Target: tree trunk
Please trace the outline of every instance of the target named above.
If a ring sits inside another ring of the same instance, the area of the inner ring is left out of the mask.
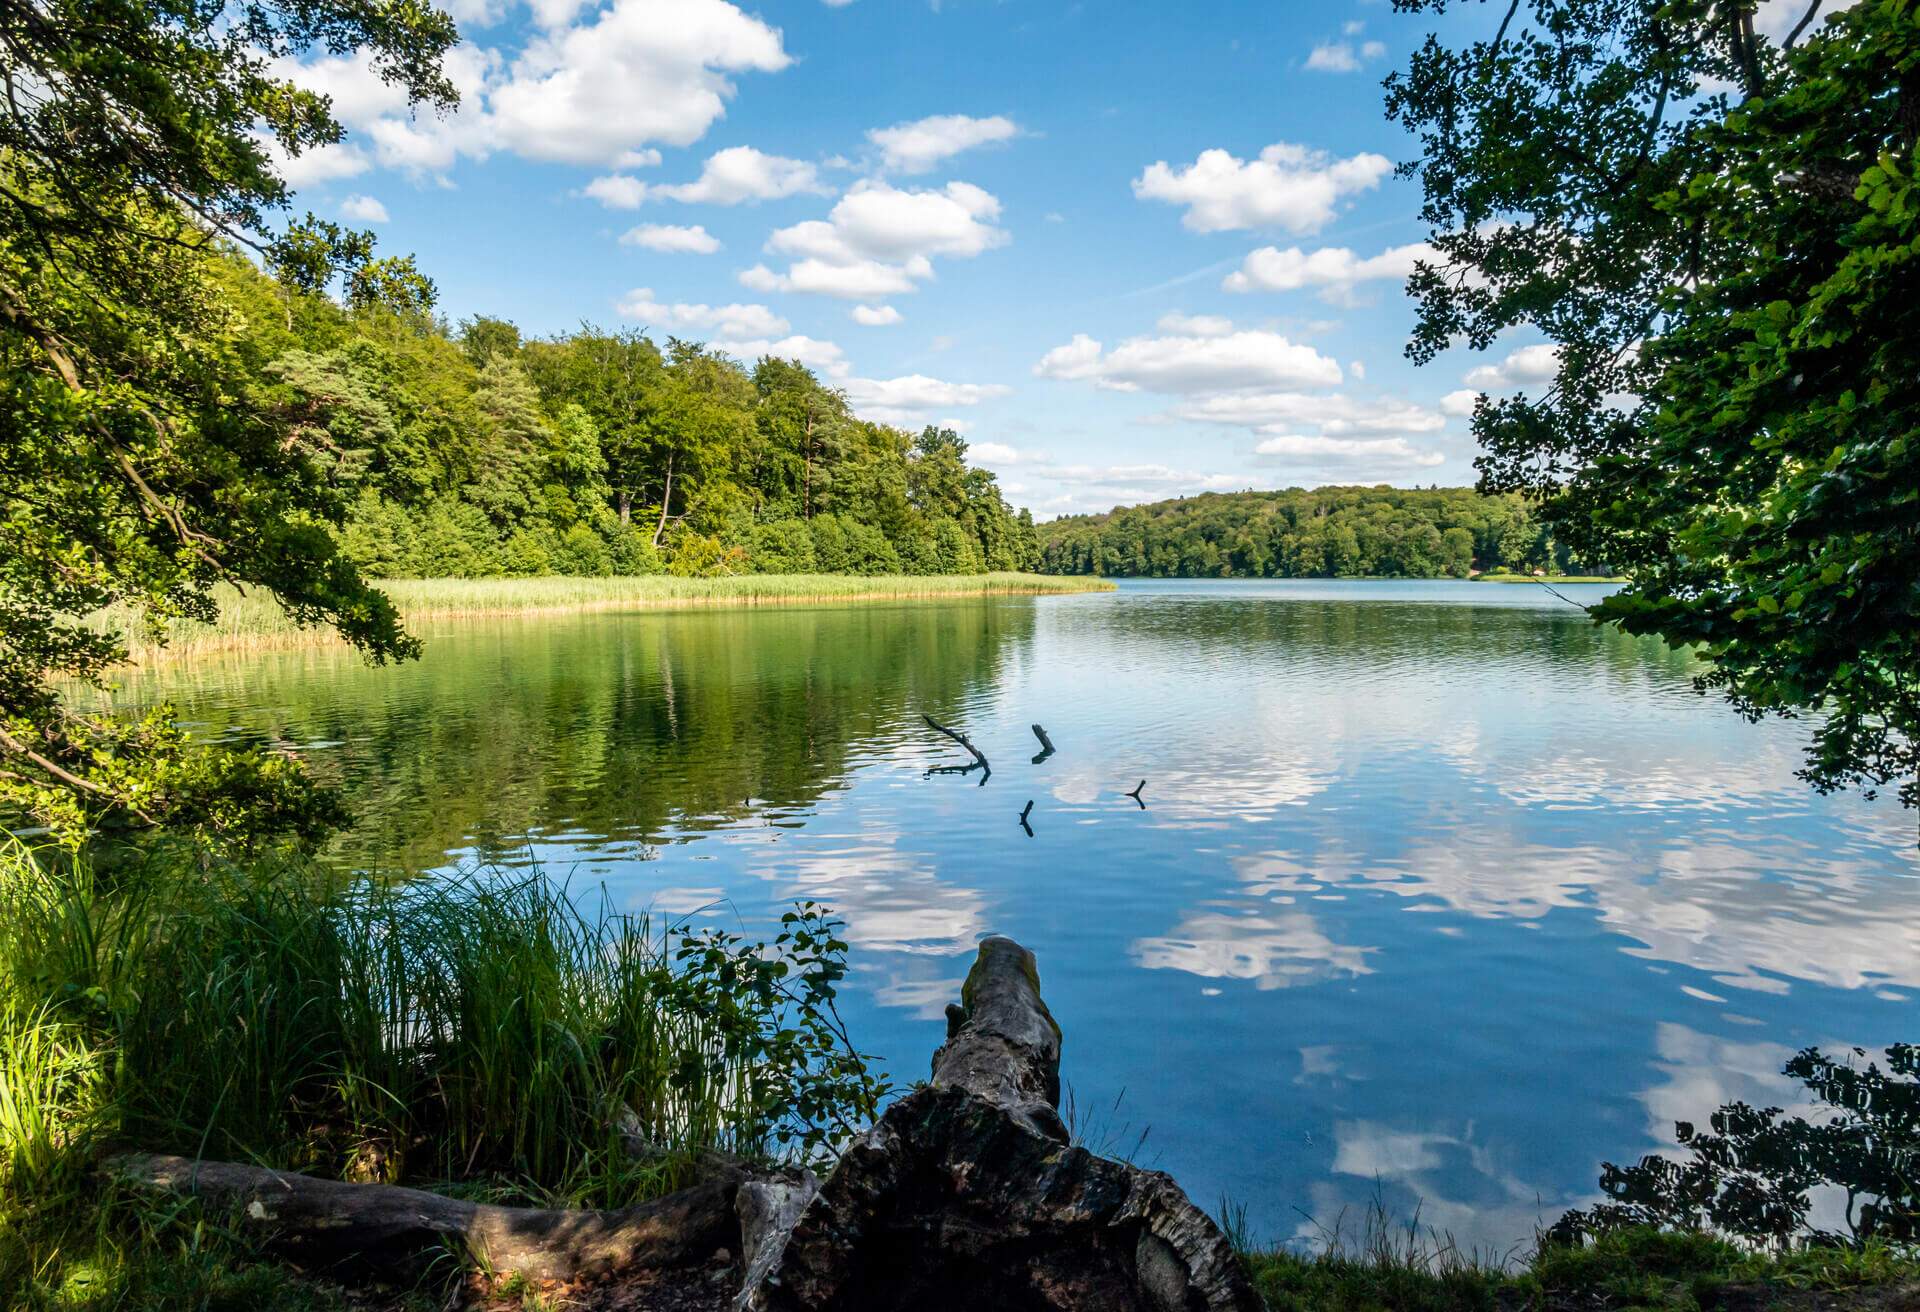
[[[674,1267],[701,1262],[739,1242],[734,1198],[744,1176],[727,1170],[693,1187],[647,1204],[617,1211],[516,1208],[477,1204],[400,1186],[347,1183],[244,1165],[147,1154],[129,1154],[109,1160],[106,1169],[120,1180],[149,1191],[198,1198],[217,1211],[232,1212],[243,1229],[257,1232],[271,1248],[316,1265],[372,1269],[409,1265],[444,1254],[448,1248],[495,1271],[523,1273],[536,1279],[579,1279],[634,1267]]]
[[[995,937],[983,941],[958,1007],[949,1008],[950,1039],[935,1055],[931,1083],[894,1104],[873,1130],[855,1142],[817,1194],[805,1203],[777,1255],[766,1240],[735,1306],[746,1312],[912,1309],[916,1312],[1016,1312],[1099,1309],[1103,1312],[1256,1312],[1261,1307],[1225,1237],[1169,1177],[1074,1148],[1058,1114],[1060,1031],[1040,996],[1035,958],[1014,941]]]
[[[631,514],[632,494],[631,490],[622,488],[617,494],[618,516],[619,523],[624,527],[631,523]]]
[[[803,440],[803,460],[804,470],[803,493],[803,519],[811,519],[811,464],[812,440],[814,428],[814,414],[809,406]]]
[[[669,511],[673,479],[673,470],[676,453],[669,451],[665,475],[665,483],[660,514],[652,540],[653,545],[656,549],[660,546]]]

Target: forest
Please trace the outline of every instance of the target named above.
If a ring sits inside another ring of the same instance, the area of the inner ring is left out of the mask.
[[[1405,489],[1377,486],[1211,493],[1055,520],[1040,527],[1040,570],[1050,573],[1148,577],[1387,577],[1406,578],[1467,577],[1476,572],[1604,573],[1574,559],[1518,494],[1483,494],[1470,488]]]
[[[362,237],[319,223],[275,245],[262,268],[233,252],[218,261],[244,375],[349,501],[337,537],[345,557],[374,578],[742,573],[964,574],[1030,568],[1038,553],[1031,516],[1009,508],[990,472],[966,464],[966,443],[951,429],[929,427],[917,435],[855,417],[843,395],[799,362],[769,358],[744,363],[702,344],[586,325],[564,336],[526,340],[510,322],[480,315],[452,326],[433,315],[434,288],[407,257],[362,260],[346,270],[332,267],[330,251]]]

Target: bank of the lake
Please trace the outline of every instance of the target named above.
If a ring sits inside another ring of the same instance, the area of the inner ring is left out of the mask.
[[[1113,590],[1109,579],[993,571],[976,575],[894,575],[752,574],[699,578],[664,575],[617,577],[444,578],[381,581],[378,586],[391,597],[408,623],[487,617],[735,606],[774,606],[948,600],[968,597],[1068,594]],[[112,607],[94,617],[99,625],[126,634],[136,661],[216,651],[240,651],[312,644],[340,644],[331,628],[302,628],[289,619],[269,593],[222,587],[215,592],[221,613],[212,625],[186,619],[175,623],[160,644],[130,608]]]

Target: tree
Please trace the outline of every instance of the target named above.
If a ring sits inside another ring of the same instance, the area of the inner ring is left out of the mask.
[[[6,91],[0,99],[0,711],[0,806],[34,815],[76,843],[99,821],[171,823],[217,833],[316,832],[334,815],[292,760],[249,751],[194,748],[162,709],[131,723],[78,713],[58,692],[62,680],[98,681],[125,652],[119,635],[90,628],[77,618],[118,602],[158,630],[176,616],[212,617],[216,582],[266,586],[301,623],[329,623],[377,660],[414,651],[386,597],[366,585],[329,533],[351,505],[352,481],[334,482],[339,465],[288,433],[233,338],[235,313],[210,265],[227,245],[263,231],[289,194],[272,160],[341,139],[326,99],[276,76],[277,60],[315,47],[363,57],[411,100],[450,106],[455,96],[438,63],[456,37],[451,21],[420,0],[294,0],[191,7],[148,1],[23,0],[0,8]],[[292,279],[319,277],[310,259]]]
[[[1481,397],[1474,418],[1484,487],[1533,495],[1554,538],[1578,558],[1607,561],[1632,582],[1594,612],[1628,630],[1695,646],[1710,664],[1699,686],[1720,689],[1748,716],[1818,714],[1805,777],[1819,789],[1896,783],[1903,803],[1920,806],[1920,503],[1920,194],[1914,187],[1920,120],[1920,29],[1910,0],[1866,0],[1819,20],[1817,2],[1797,8],[1775,40],[1760,30],[1753,0],[1534,0],[1523,15],[1515,0],[1492,37],[1455,51],[1433,37],[1388,87],[1389,113],[1420,136],[1419,175],[1437,256],[1411,279],[1421,318],[1409,354],[1424,362],[1460,336],[1482,349],[1515,328],[1540,332],[1556,350],[1557,376],[1541,396]],[[1440,12],[1451,0],[1395,0],[1399,9]]]

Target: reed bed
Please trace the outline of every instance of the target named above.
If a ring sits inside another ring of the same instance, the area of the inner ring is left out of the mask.
[[[740,575],[705,579],[670,576],[387,580],[378,584],[393,600],[409,624],[484,617],[523,616],[577,612],[935,600],[980,596],[1065,594],[1112,590],[1111,581],[1083,576],[1049,576],[1021,573],[989,573],[978,575],[895,576],[801,575]],[[109,607],[92,617],[96,626],[125,634],[135,659],[144,661],[208,651],[262,649],[339,641],[330,629],[295,626],[268,592],[222,586],[215,591],[221,614],[215,624],[179,621],[161,639],[138,612],[126,606]]]

